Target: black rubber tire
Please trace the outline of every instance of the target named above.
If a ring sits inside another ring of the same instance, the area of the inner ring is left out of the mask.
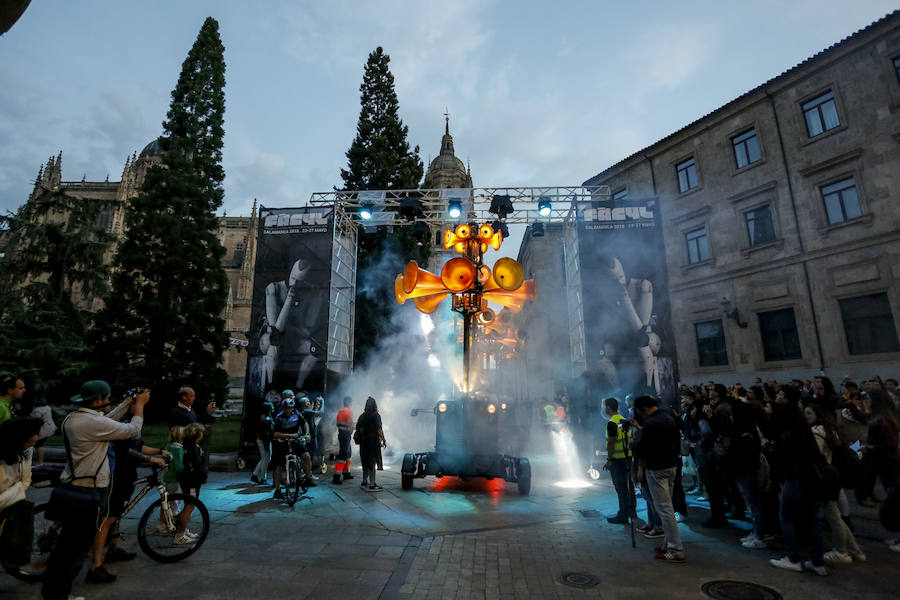
[[[193,510],[201,515],[202,530],[196,532],[199,536],[194,544],[186,548],[183,552],[175,554],[160,554],[151,546],[147,539],[147,527],[155,527],[157,521],[150,523],[151,517],[155,517],[160,509],[162,502],[161,498],[157,499],[146,509],[139,522],[137,533],[139,545],[144,553],[153,560],[164,563],[170,563],[182,560],[190,556],[201,547],[209,533],[210,527],[210,520],[209,513],[206,507],[199,499],[187,494],[169,494],[168,498],[170,502],[182,502],[186,505],[193,504]]]
[[[402,490],[411,490],[413,487],[413,482],[414,478],[412,474],[401,473],[401,478]]]
[[[39,558],[45,561],[59,536],[59,523],[47,520],[43,516],[48,504],[44,503],[33,507],[34,529],[32,558]],[[7,573],[15,578],[25,582],[34,583],[42,581],[44,577],[44,572],[33,572],[21,570],[15,566],[3,563],[2,567]]]
[[[300,491],[300,487],[302,484],[302,478],[301,469],[296,462],[288,462],[285,483],[286,492],[285,497],[289,505],[293,506],[299,497]]]
[[[517,469],[517,483],[519,495],[524,496],[528,495],[530,493],[531,485],[531,470],[530,463],[526,460],[520,460]]]

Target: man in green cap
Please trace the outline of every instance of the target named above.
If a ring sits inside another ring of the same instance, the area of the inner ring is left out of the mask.
[[[140,436],[143,422],[144,407],[150,399],[149,390],[141,390],[134,399],[122,403],[111,411],[111,390],[107,381],[93,380],[82,384],[80,394],[73,397],[71,401],[79,407],[67,416],[60,429],[63,435],[67,451],[67,466],[61,477],[61,481],[92,489],[102,513],[107,498],[111,475],[108,453],[109,441],[125,440]],[[73,514],[61,522],[61,533],[48,561],[42,592],[44,600],[66,600],[70,594],[73,580],[80,571],[97,531],[98,519],[84,518],[83,514]],[[122,423],[117,420],[130,408],[132,415],[131,423]]]

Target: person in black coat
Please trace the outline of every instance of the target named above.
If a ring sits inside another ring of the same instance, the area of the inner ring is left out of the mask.
[[[382,428],[382,423],[375,399],[370,396],[367,399],[364,412],[359,418],[356,425],[355,438],[360,447],[360,455],[363,471],[363,476],[361,487],[368,487],[369,491],[380,491],[384,489],[376,484],[375,477],[376,468],[382,468],[381,448],[386,447],[386,443]]]

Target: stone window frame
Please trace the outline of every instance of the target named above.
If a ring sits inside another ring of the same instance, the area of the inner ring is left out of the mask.
[[[691,152],[672,162],[672,167],[675,173],[675,188],[679,198],[699,191],[703,189],[703,179],[697,154],[696,152]],[[678,166],[692,159],[697,179],[697,185],[684,190],[681,189]]]
[[[687,260],[687,266],[691,267],[695,267],[700,265],[707,264],[712,260],[713,256],[708,225],[704,224],[703,225],[692,227],[682,232],[682,239],[684,240]],[[697,248],[699,261],[691,261],[691,253],[690,249],[692,241],[701,238],[698,236],[693,240],[688,240],[687,235],[702,230],[706,239],[706,248],[708,256],[705,258],[699,257],[699,244]]]
[[[773,201],[769,197],[750,205],[740,208],[740,213],[742,217],[744,229],[747,236],[747,247],[744,249],[751,251],[766,247],[772,246],[782,240],[776,216],[776,212],[773,205]],[[772,224],[773,238],[764,242],[754,244],[750,236],[749,228],[747,220],[748,213],[761,209],[766,206],[769,211]]]
[[[890,97],[890,110],[895,111],[900,110],[900,71],[894,66],[894,61],[900,59],[900,43],[895,43],[879,52],[879,57],[878,61],[879,65],[882,70],[882,75],[887,83],[888,92]]]
[[[812,182],[814,197],[814,210],[818,217],[818,222],[822,225],[818,228],[820,233],[826,234],[834,230],[859,224],[871,225],[873,221],[873,216],[869,208],[861,169],[857,166],[851,169],[846,169],[828,176],[818,178]],[[828,217],[822,189],[828,186],[849,178],[853,178],[860,209],[860,216],[834,223],[830,223]]]
[[[801,337],[802,332],[797,319],[797,307],[792,299],[787,303],[768,306],[754,310],[754,314],[756,318],[757,331],[759,338],[762,362],[768,365],[772,365],[776,364],[788,366],[792,366],[802,364],[804,360],[803,351],[803,343]],[[763,338],[760,317],[761,314],[781,311],[788,309],[792,310],[794,317],[794,326],[797,332],[798,345],[800,349],[800,356],[777,359],[767,359],[765,351],[765,344]]]
[[[866,362],[874,360],[900,360],[900,351],[892,351],[873,353],[851,354],[842,312],[840,306],[840,301],[882,293],[886,295],[892,318],[894,322],[895,331],[900,339],[900,332],[897,332],[898,323],[900,323],[900,310],[889,286],[884,285],[883,281],[873,281],[852,286],[847,290],[832,296],[835,317],[839,325],[838,330],[841,342],[841,362]]]
[[[845,104],[840,86],[835,80],[818,87],[797,99],[796,104],[796,112],[799,130],[803,132],[802,147],[830,137],[847,129],[849,122],[847,113],[843,108]],[[839,122],[837,126],[810,138],[803,107],[806,103],[828,92],[832,93]]]
[[[694,341],[693,347],[695,354],[697,369],[710,370],[716,371],[727,370],[732,367],[732,358],[729,352],[728,331],[724,317],[719,316],[714,317],[700,318],[691,321],[691,325]],[[702,364],[701,359],[697,326],[713,322],[717,322],[721,325],[722,339],[724,343],[725,363],[709,364]]]
[[[743,191],[727,198],[734,206],[735,214],[741,219],[741,225],[746,233],[746,244],[740,251],[745,258],[758,251],[770,248],[776,248],[780,249],[784,247],[784,239],[780,220],[779,197],[777,192],[778,180],[772,180],[752,189]],[[771,241],[754,245],[750,245],[749,233],[746,228],[746,213],[759,208],[768,204],[771,213],[775,238]]]
[[[701,208],[682,215],[671,218],[671,223],[677,226],[681,241],[682,252],[681,257],[681,269],[684,274],[693,269],[716,264],[716,253],[711,240],[710,231],[710,221],[712,213],[712,208],[706,205]],[[689,232],[702,228],[706,228],[708,241],[707,241],[710,257],[706,260],[690,264],[685,235]]]
[[[727,136],[728,141],[732,152],[732,175],[734,176],[743,173],[766,163],[767,161],[767,155],[765,147],[762,142],[760,129],[758,121],[754,120],[741,126],[731,131]],[[754,162],[751,162],[742,167],[737,166],[737,157],[735,153],[734,139],[746,133],[751,130],[754,130],[760,153],[760,159]]]

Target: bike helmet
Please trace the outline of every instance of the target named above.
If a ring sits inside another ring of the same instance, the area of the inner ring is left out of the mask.
[[[295,398],[295,393],[290,389],[285,389],[281,394],[282,396],[286,396],[291,398]]]
[[[292,398],[286,398],[281,401],[281,408],[284,409],[289,407],[294,409],[295,405],[295,400]]]

